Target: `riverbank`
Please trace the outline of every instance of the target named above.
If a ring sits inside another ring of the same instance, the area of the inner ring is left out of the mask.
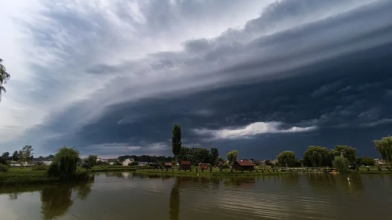
[[[45,170],[41,170],[35,171],[30,168],[11,168],[6,172],[0,172],[0,187],[7,186],[22,186],[26,185],[47,184],[52,184],[59,183],[58,178],[48,177]],[[94,176],[88,172],[82,169],[78,169],[73,178],[74,182],[90,180],[94,180]]]
[[[102,166],[95,166],[90,170],[93,172],[120,172],[125,171],[123,172],[130,171],[135,171],[141,168],[136,167],[126,166],[124,166],[108,165],[104,165]]]
[[[278,170],[273,171],[271,170],[263,170],[265,171],[259,170],[250,172],[248,171],[240,172],[242,171],[234,171],[232,172],[228,169],[220,171],[214,168],[212,172],[208,171],[201,172],[194,169],[191,171],[178,171],[177,169],[171,170],[167,170],[169,171],[163,170],[142,169],[140,170],[136,170],[136,173],[140,174],[151,175],[149,174],[156,175],[166,176],[199,177],[197,176],[206,177],[251,177],[255,176],[278,175],[282,175],[302,173],[319,174],[324,174],[324,171],[321,169],[315,170],[317,169],[301,170],[290,170],[286,171]],[[360,169],[359,171],[351,170],[349,174],[358,175],[358,174],[387,175],[391,175],[392,171],[386,170],[379,171],[377,170],[372,170]]]
[[[246,177],[260,176],[267,175],[284,175],[292,173],[290,172],[285,172],[269,171],[265,170],[264,172],[260,171],[251,171],[253,172],[245,171],[244,172],[236,171],[230,172],[230,170],[225,170],[219,171],[218,169],[214,169],[212,172],[208,171],[201,172],[201,171],[196,172],[195,170],[189,171],[167,170],[169,171],[163,170],[152,170],[145,169],[141,170],[137,170],[136,173],[150,175],[148,174],[167,176],[167,175],[171,176],[192,177]]]

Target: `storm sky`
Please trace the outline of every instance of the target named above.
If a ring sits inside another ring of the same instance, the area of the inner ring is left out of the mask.
[[[181,124],[184,147],[218,147],[221,155],[225,155],[229,150],[238,149],[240,158],[274,158],[282,150],[294,150],[300,158],[309,144],[331,148],[340,143],[356,147],[360,156],[378,156],[372,140],[392,134],[392,0],[267,0],[263,1],[245,0],[52,0],[15,0],[3,2],[0,11],[0,21],[2,32],[0,36],[0,55],[11,77],[0,105],[0,152],[13,151],[32,144],[35,155],[53,154],[61,146],[75,146],[83,155],[94,154],[107,158],[127,154],[171,155],[171,136],[173,124]]]

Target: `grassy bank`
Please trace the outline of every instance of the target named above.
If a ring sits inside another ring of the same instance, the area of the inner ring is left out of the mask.
[[[316,168],[302,169],[294,169],[286,171],[282,171],[280,168],[273,171],[272,169],[266,170],[259,170],[250,172],[248,171],[240,172],[242,171],[235,171],[231,172],[231,171],[227,169],[220,171],[215,167],[212,172],[208,171],[201,172],[200,170],[198,171],[194,168],[190,171],[178,171],[178,167],[173,170],[167,170],[169,171],[164,170],[144,169],[139,169],[135,172],[139,174],[153,175],[157,175],[166,176],[166,175],[173,176],[178,176],[195,177],[199,176],[204,177],[250,177],[254,176],[275,175],[282,175],[300,173],[319,173],[323,174],[324,172],[323,168],[315,169]],[[386,169],[382,169],[380,172],[376,167],[368,169],[366,168],[361,168],[357,171],[353,170],[350,170],[350,174],[386,174],[384,175],[392,174],[392,172]]]
[[[236,171],[230,172],[230,170],[224,170],[220,171],[214,168],[212,172],[206,171],[202,172],[200,171],[196,172],[194,168],[192,171],[183,171],[173,170],[175,171],[169,170],[170,171],[162,170],[152,170],[144,169],[142,170],[137,170],[136,173],[141,174],[149,174],[166,176],[167,175],[176,176],[195,177],[199,176],[204,177],[250,177],[254,176],[271,175],[282,175],[289,174],[292,172],[263,171],[265,172],[259,171],[251,171],[253,172],[245,171],[244,172]]]
[[[137,167],[126,166],[114,165],[104,165],[102,166],[94,166],[91,170],[94,172],[113,172],[130,171],[135,171],[139,168]]]
[[[0,172],[0,187],[5,186],[21,186],[25,185],[46,184],[53,184],[59,182],[57,178],[51,178],[46,175],[46,171],[44,170],[35,171],[30,168],[16,168],[11,168],[6,172]],[[72,181],[84,181],[87,179],[93,179],[93,175],[89,175],[89,173],[82,169],[78,169]]]

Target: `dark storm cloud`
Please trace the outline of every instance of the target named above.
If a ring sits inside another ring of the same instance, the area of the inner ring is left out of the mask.
[[[75,145],[84,153],[114,154],[139,153],[170,153],[171,130],[174,123],[182,124],[184,146],[218,146],[223,153],[231,149],[238,149],[243,157],[258,155],[272,157],[282,150],[291,149],[301,152],[310,144],[322,145],[331,147],[335,144],[352,144],[359,148],[361,153],[370,154],[373,150],[370,140],[386,135],[392,130],[390,125],[392,117],[390,101],[392,63],[388,62],[392,55],[392,23],[390,17],[392,5],[391,1],[381,1],[347,12],[330,15],[329,6],[336,10],[348,9],[358,1],[346,1],[342,7],[337,7],[341,1],[281,1],[272,5],[258,18],[248,22],[243,30],[228,30],[219,37],[211,39],[196,39],[185,41],[183,51],[170,51],[151,54],[144,59],[123,61],[118,64],[86,65],[87,72],[104,75],[127,73],[141,77],[139,81],[130,82],[125,76],[114,78],[110,86],[95,94],[96,100],[92,101],[83,100],[62,111],[50,115],[46,123],[39,128],[59,134],[44,143],[47,149],[57,145]],[[283,131],[295,128],[316,128],[306,132],[284,133],[260,132],[245,138],[226,139],[213,136],[216,131],[239,129],[258,122],[278,122],[276,129]],[[158,29],[162,26],[170,27],[175,19],[169,14],[146,19]],[[162,81],[143,84],[144,77],[152,72],[157,72]],[[73,124],[96,112],[100,105],[104,106],[101,114],[86,122],[73,126]],[[166,10],[165,3],[150,10]],[[126,98],[143,92],[147,95],[134,98]],[[118,96],[125,97],[120,101],[107,105],[113,99],[118,100]],[[175,77],[169,77],[170,70],[174,72]],[[308,18],[317,15],[319,19],[313,20]],[[293,26],[293,21],[300,24]],[[120,88],[113,92],[113,87]],[[198,129],[206,132],[197,133]]]

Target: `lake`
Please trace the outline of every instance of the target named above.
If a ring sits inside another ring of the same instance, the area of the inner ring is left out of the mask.
[[[32,186],[21,188],[6,188],[0,189],[0,220],[37,220],[46,219],[83,220],[111,220],[120,219],[151,220],[155,219],[186,220],[283,219],[318,219],[345,219],[349,220],[386,219],[392,218],[392,175],[365,175],[349,176],[322,174],[303,174],[259,177],[246,179],[230,178],[180,178],[148,176],[127,172],[121,173],[104,173],[96,175],[94,183],[73,185]]]

